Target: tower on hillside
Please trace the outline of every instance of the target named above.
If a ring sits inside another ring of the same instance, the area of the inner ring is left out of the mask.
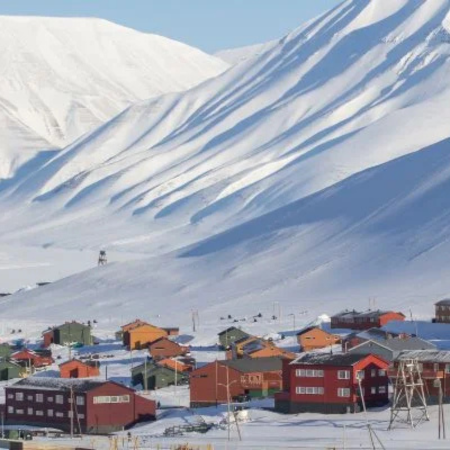
[[[99,253],[98,266],[102,266],[107,264],[107,260],[106,251],[101,249]]]
[[[389,371],[389,376],[394,387],[394,393],[392,402],[390,422],[388,430],[392,429],[396,423],[402,423],[407,424],[414,428],[421,423],[430,420],[429,418],[424,390],[424,383],[422,377],[420,363],[415,359],[405,359],[399,361],[397,366],[393,369]]]

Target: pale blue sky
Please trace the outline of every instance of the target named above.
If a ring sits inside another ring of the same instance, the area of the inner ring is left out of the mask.
[[[280,37],[315,16],[338,4],[340,0],[0,0],[0,15],[37,15],[89,17],[100,17],[144,31],[160,34],[199,47],[208,52],[263,42]]]

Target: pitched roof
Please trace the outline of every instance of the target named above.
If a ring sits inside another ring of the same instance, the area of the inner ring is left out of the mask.
[[[333,366],[351,366],[364,359],[368,356],[355,353],[338,354],[322,353],[306,353],[298,358],[291,363],[294,364],[320,365]]]
[[[448,299],[443,299],[439,301],[436,303],[434,304],[437,306],[450,306],[450,299],[446,298]]]
[[[167,359],[160,360],[157,364],[161,366],[169,368],[173,370],[177,370],[179,372],[183,372],[187,371],[191,369],[191,367],[185,364],[184,363],[173,359],[167,358]]]
[[[345,310],[331,317],[334,318],[344,317],[357,318],[366,318],[368,319],[373,318],[375,319],[386,314],[394,313],[395,314],[399,314],[404,316],[404,314],[400,312],[391,311],[383,310],[370,310],[363,312],[358,311],[354,310],[348,311],[350,310]]]
[[[266,358],[255,358],[257,359],[246,358],[233,360],[219,361],[220,364],[227,366],[240,372],[246,373],[253,372],[268,372],[281,371],[283,363],[283,358],[279,357],[270,357]]]
[[[436,349],[436,346],[430,342],[424,340],[420,338],[415,337],[405,338],[400,338],[396,338],[388,339],[383,341],[373,340],[369,340],[362,343],[350,349],[349,352],[356,352],[360,349],[369,345],[376,345],[385,349],[397,352],[407,350],[432,350]]]
[[[295,335],[300,336],[306,333],[315,329],[317,329],[321,331],[326,334],[330,335],[333,334],[323,329],[319,326],[310,326],[301,330]]]
[[[250,335],[241,329],[234,326],[232,326],[225,330],[217,334],[220,336],[221,336],[231,331],[236,330],[240,331],[241,332],[247,334],[245,335]]]
[[[73,392],[80,393],[89,391],[99,387],[107,383],[113,383],[125,389],[132,391],[130,388],[111,381],[88,379],[59,378],[39,377],[30,377],[21,380],[9,387],[11,388],[47,390],[52,391],[68,391],[72,390]]]
[[[450,351],[440,350],[414,350],[410,351],[403,351],[396,359],[396,361],[407,360],[411,359],[416,360],[420,362],[439,363],[450,363]]]
[[[75,362],[82,365],[92,367],[98,368],[100,366],[100,362],[96,360],[84,360],[84,361],[74,358],[70,360],[68,360],[60,364],[59,363],[59,367]]]

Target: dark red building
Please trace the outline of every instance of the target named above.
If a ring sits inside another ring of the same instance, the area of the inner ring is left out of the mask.
[[[189,348],[181,345],[168,339],[163,337],[154,342],[149,345],[149,350],[150,354],[154,360],[158,360],[176,357],[181,356],[185,356],[189,352]]]
[[[275,407],[277,411],[287,413],[315,412],[316,413],[331,414],[353,412],[360,412],[362,405],[362,400],[359,390],[358,377],[360,377],[365,401],[367,407],[384,405],[388,403],[388,381],[387,370],[389,363],[379,357],[371,355],[308,353],[292,362],[286,361],[283,366],[283,392],[275,395]]]
[[[154,401],[148,400],[136,394],[134,390],[114,382],[108,381],[50,378],[27,378],[5,388],[6,404],[6,414],[5,418],[8,425],[26,425],[57,428],[68,432],[73,428],[74,432],[101,434],[122,430],[139,422],[155,420],[156,416],[156,406]]]
[[[347,310],[331,317],[331,328],[349,329],[358,330],[367,330],[371,328],[380,328],[392,321],[404,321],[405,317],[401,312],[385,311],[376,310],[374,311],[359,312],[354,310],[351,311]]]
[[[282,358],[276,357],[251,359],[251,358],[234,360],[218,361],[206,365],[191,372],[190,377],[190,401],[191,407],[201,407],[227,403],[227,385],[229,386],[230,400],[235,401],[247,396],[254,397],[266,397],[282,390]]]

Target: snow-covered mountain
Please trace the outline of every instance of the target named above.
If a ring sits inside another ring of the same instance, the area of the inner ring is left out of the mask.
[[[20,174],[1,189],[0,204],[10,215],[0,218],[3,242],[72,248],[105,248],[149,254],[149,260],[123,263],[77,275],[40,291],[32,301],[29,293],[22,296],[19,309],[26,315],[46,303],[55,315],[67,313],[74,301],[96,310],[106,303],[123,312],[155,298],[155,311],[171,305],[184,305],[176,312],[185,317],[189,307],[199,307],[212,317],[237,305],[245,311],[283,300],[287,308],[308,308],[314,314],[361,304],[361,300],[377,296],[380,306],[417,307],[421,314],[427,314],[427,304],[450,289],[450,283],[444,275],[450,236],[447,220],[450,214],[448,195],[450,136],[447,117],[450,112],[450,0],[347,0],[331,11],[293,31],[270,50],[185,93],[168,95],[133,106],[100,128],[71,145],[33,172]],[[7,303],[3,306],[8,316],[18,311]],[[89,304],[95,294],[99,305]]]
[[[247,46],[223,50],[219,51],[214,54],[215,56],[232,65],[239,64],[253,58],[257,57],[270,50],[277,45],[277,41],[271,41],[266,43]]]
[[[1,127],[0,168],[0,178],[10,176],[16,168],[35,154],[37,150],[45,150],[62,147],[107,121],[134,102],[170,92],[186,90],[226,70],[227,64],[194,48],[159,36],[142,33],[100,19],[86,19],[0,16],[0,123]]]

